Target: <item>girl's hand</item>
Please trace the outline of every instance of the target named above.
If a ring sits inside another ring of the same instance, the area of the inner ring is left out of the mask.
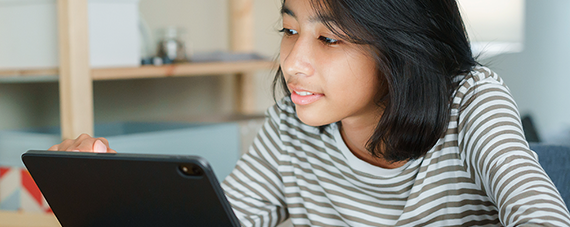
[[[70,139],[65,140],[61,143],[53,146],[47,150],[54,151],[67,151],[84,152],[107,153],[118,153],[114,150],[109,148],[108,140],[102,137],[94,138],[86,134],[81,134],[76,140]]]

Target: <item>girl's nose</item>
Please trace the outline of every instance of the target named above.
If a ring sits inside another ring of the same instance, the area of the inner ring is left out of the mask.
[[[313,61],[313,53],[310,42],[299,37],[295,42],[292,47],[289,51],[281,66],[284,73],[288,74],[290,76],[300,75],[301,76],[310,76],[314,74]],[[281,56],[284,56],[284,53],[281,53]]]

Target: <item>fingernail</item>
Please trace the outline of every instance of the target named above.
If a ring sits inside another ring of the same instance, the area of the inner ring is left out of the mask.
[[[73,152],[80,152],[80,151],[76,149],[74,150],[70,150]]]
[[[107,148],[103,142],[99,140],[98,139],[95,143],[93,148],[94,152],[99,153],[106,153],[107,149]]]

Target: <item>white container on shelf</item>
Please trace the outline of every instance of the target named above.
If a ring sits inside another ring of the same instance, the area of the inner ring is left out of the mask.
[[[56,0],[0,0],[0,69],[53,68],[59,66],[57,19],[57,7]],[[140,65],[139,15],[138,0],[88,0],[89,26],[90,58],[91,66],[95,68],[110,67],[135,67]]]

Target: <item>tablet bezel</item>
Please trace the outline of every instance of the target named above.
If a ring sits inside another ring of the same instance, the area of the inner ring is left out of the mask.
[[[209,223],[207,219],[219,219],[210,221],[216,225],[227,222],[229,226],[240,226],[238,221],[212,169],[206,160],[198,156],[109,153],[94,153],[30,150],[22,155],[22,159],[62,226],[75,226],[79,223],[83,226],[88,222],[101,222],[91,226],[110,225],[106,220],[110,214],[104,210],[118,209],[117,214],[125,210],[116,208],[117,204],[101,204],[105,198],[116,198],[111,201],[126,200],[120,204],[135,203],[131,209],[145,209],[139,213],[151,212],[141,217],[133,218],[131,213],[126,211],[122,215],[130,219],[125,221],[115,215],[111,217],[118,220],[116,226],[141,222],[146,218],[150,220],[145,223],[149,226],[157,224],[153,218],[153,213],[146,208],[144,199],[132,201],[131,194],[140,193],[142,197],[147,197],[148,203],[158,207],[156,212],[167,217],[178,218],[198,223]],[[180,165],[198,165],[204,172],[199,176],[187,176],[179,170]],[[168,195],[161,197],[171,202],[163,205],[150,191],[155,191],[163,194],[172,190],[179,194],[174,196]],[[185,209],[193,210],[193,214],[202,212],[198,219],[180,214],[172,214]],[[73,201],[82,201],[84,209],[91,209],[93,214],[87,213],[70,199],[77,198]],[[213,214],[205,213],[196,207],[214,211],[220,214]],[[176,204],[184,201],[192,203],[198,200],[200,204]],[[131,188],[131,192],[123,192],[121,188]],[[184,189],[188,189],[192,193],[180,193]],[[188,225],[193,225],[196,223],[178,223]],[[94,220],[75,220],[81,218]],[[173,207],[181,208],[172,211]],[[128,185],[120,185],[128,181]],[[169,191],[162,187],[170,187]],[[97,217],[100,210],[101,216]]]

